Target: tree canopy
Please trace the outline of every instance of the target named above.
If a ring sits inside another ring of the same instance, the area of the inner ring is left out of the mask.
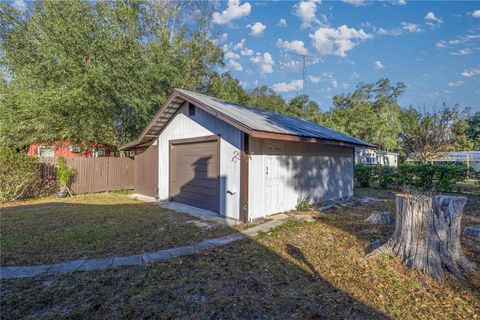
[[[388,78],[372,83],[360,83],[353,92],[334,96],[330,110],[322,111],[317,103],[305,95],[298,95],[287,101],[275,91],[265,86],[245,90],[239,81],[228,72],[223,72],[223,51],[210,40],[216,32],[211,25],[214,3],[198,1],[153,1],[139,0],[97,1],[81,0],[64,2],[41,0],[33,3],[26,12],[19,12],[10,4],[0,1],[0,143],[18,147],[33,143],[69,140],[84,145],[94,142],[118,145],[134,140],[176,87],[200,92],[230,101],[313,121],[377,145],[382,149],[418,156],[422,161],[444,150],[480,150],[480,111],[473,115],[457,106],[443,108],[440,112],[423,114],[413,107],[402,108],[397,101],[407,87],[402,83],[392,84]]]
[[[81,143],[98,142],[120,144],[135,138],[175,87],[193,90],[200,90],[204,82],[215,76],[214,68],[222,64],[223,54],[208,38],[208,28],[205,24],[210,13],[206,3],[122,1],[112,2],[70,1],[67,6],[62,2],[45,0],[35,2],[27,13],[21,14],[8,4],[2,3],[0,18],[5,22],[2,26],[0,43],[2,72],[2,96],[1,113],[7,115],[0,120],[0,136],[3,142],[16,145],[42,141],[72,140]]]
[[[322,114],[319,121],[327,126],[332,128],[377,145],[382,149],[387,150],[397,150],[399,146],[398,138],[401,130],[400,113],[400,107],[397,101],[398,97],[403,93],[405,86],[402,82],[392,86],[388,79],[382,79],[375,83],[366,84],[360,83],[354,92],[349,94],[339,95],[333,97],[333,105],[330,111]]]

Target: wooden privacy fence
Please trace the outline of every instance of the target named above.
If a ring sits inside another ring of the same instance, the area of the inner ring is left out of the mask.
[[[100,157],[96,158],[65,158],[67,165],[74,168],[76,172],[74,180],[70,187],[73,193],[77,194],[109,191],[127,189],[133,189],[135,185],[135,163],[133,159],[129,158]],[[56,159],[51,157],[39,157],[41,182],[42,188],[49,185],[48,189],[52,189],[52,183],[55,179],[55,169]],[[44,190],[40,193],[51,193],[59,190]]]

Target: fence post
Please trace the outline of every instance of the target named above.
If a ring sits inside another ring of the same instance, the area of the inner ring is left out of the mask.
[[[466,161],[467,173],[467,179],[470,179],[470,165],[469,156],[467,153],[466,157]]]

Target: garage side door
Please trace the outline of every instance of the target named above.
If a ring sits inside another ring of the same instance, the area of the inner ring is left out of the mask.
[[[169,191],[171,200],[219,213],[219,144],[218,140],[196,141],[196,139],[191,142],[185,140],[175,141],[171,141],[170,148],[170,182]]]
[[[135,192],[141,194],[153,197],[157,197],[158,181],[158,145],[152,145],[142,152],[135,155]]]

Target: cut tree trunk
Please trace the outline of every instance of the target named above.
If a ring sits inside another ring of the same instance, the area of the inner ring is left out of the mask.
[[[460,227],[463,210],[467,200],[465,197],[435,195],[434,196],[405,194],[396,194],[396,216],[395,231],[387,243],[373,251],[369,256],[374,256],[382,254],[396,255],[403,259],[407,264],[415,269],[428,274],[438,280],[444,280],[445,276],[442,266],[458,278],[463,279],[466,273],[476,273],[475,266],[466,259],[460,244]]]

